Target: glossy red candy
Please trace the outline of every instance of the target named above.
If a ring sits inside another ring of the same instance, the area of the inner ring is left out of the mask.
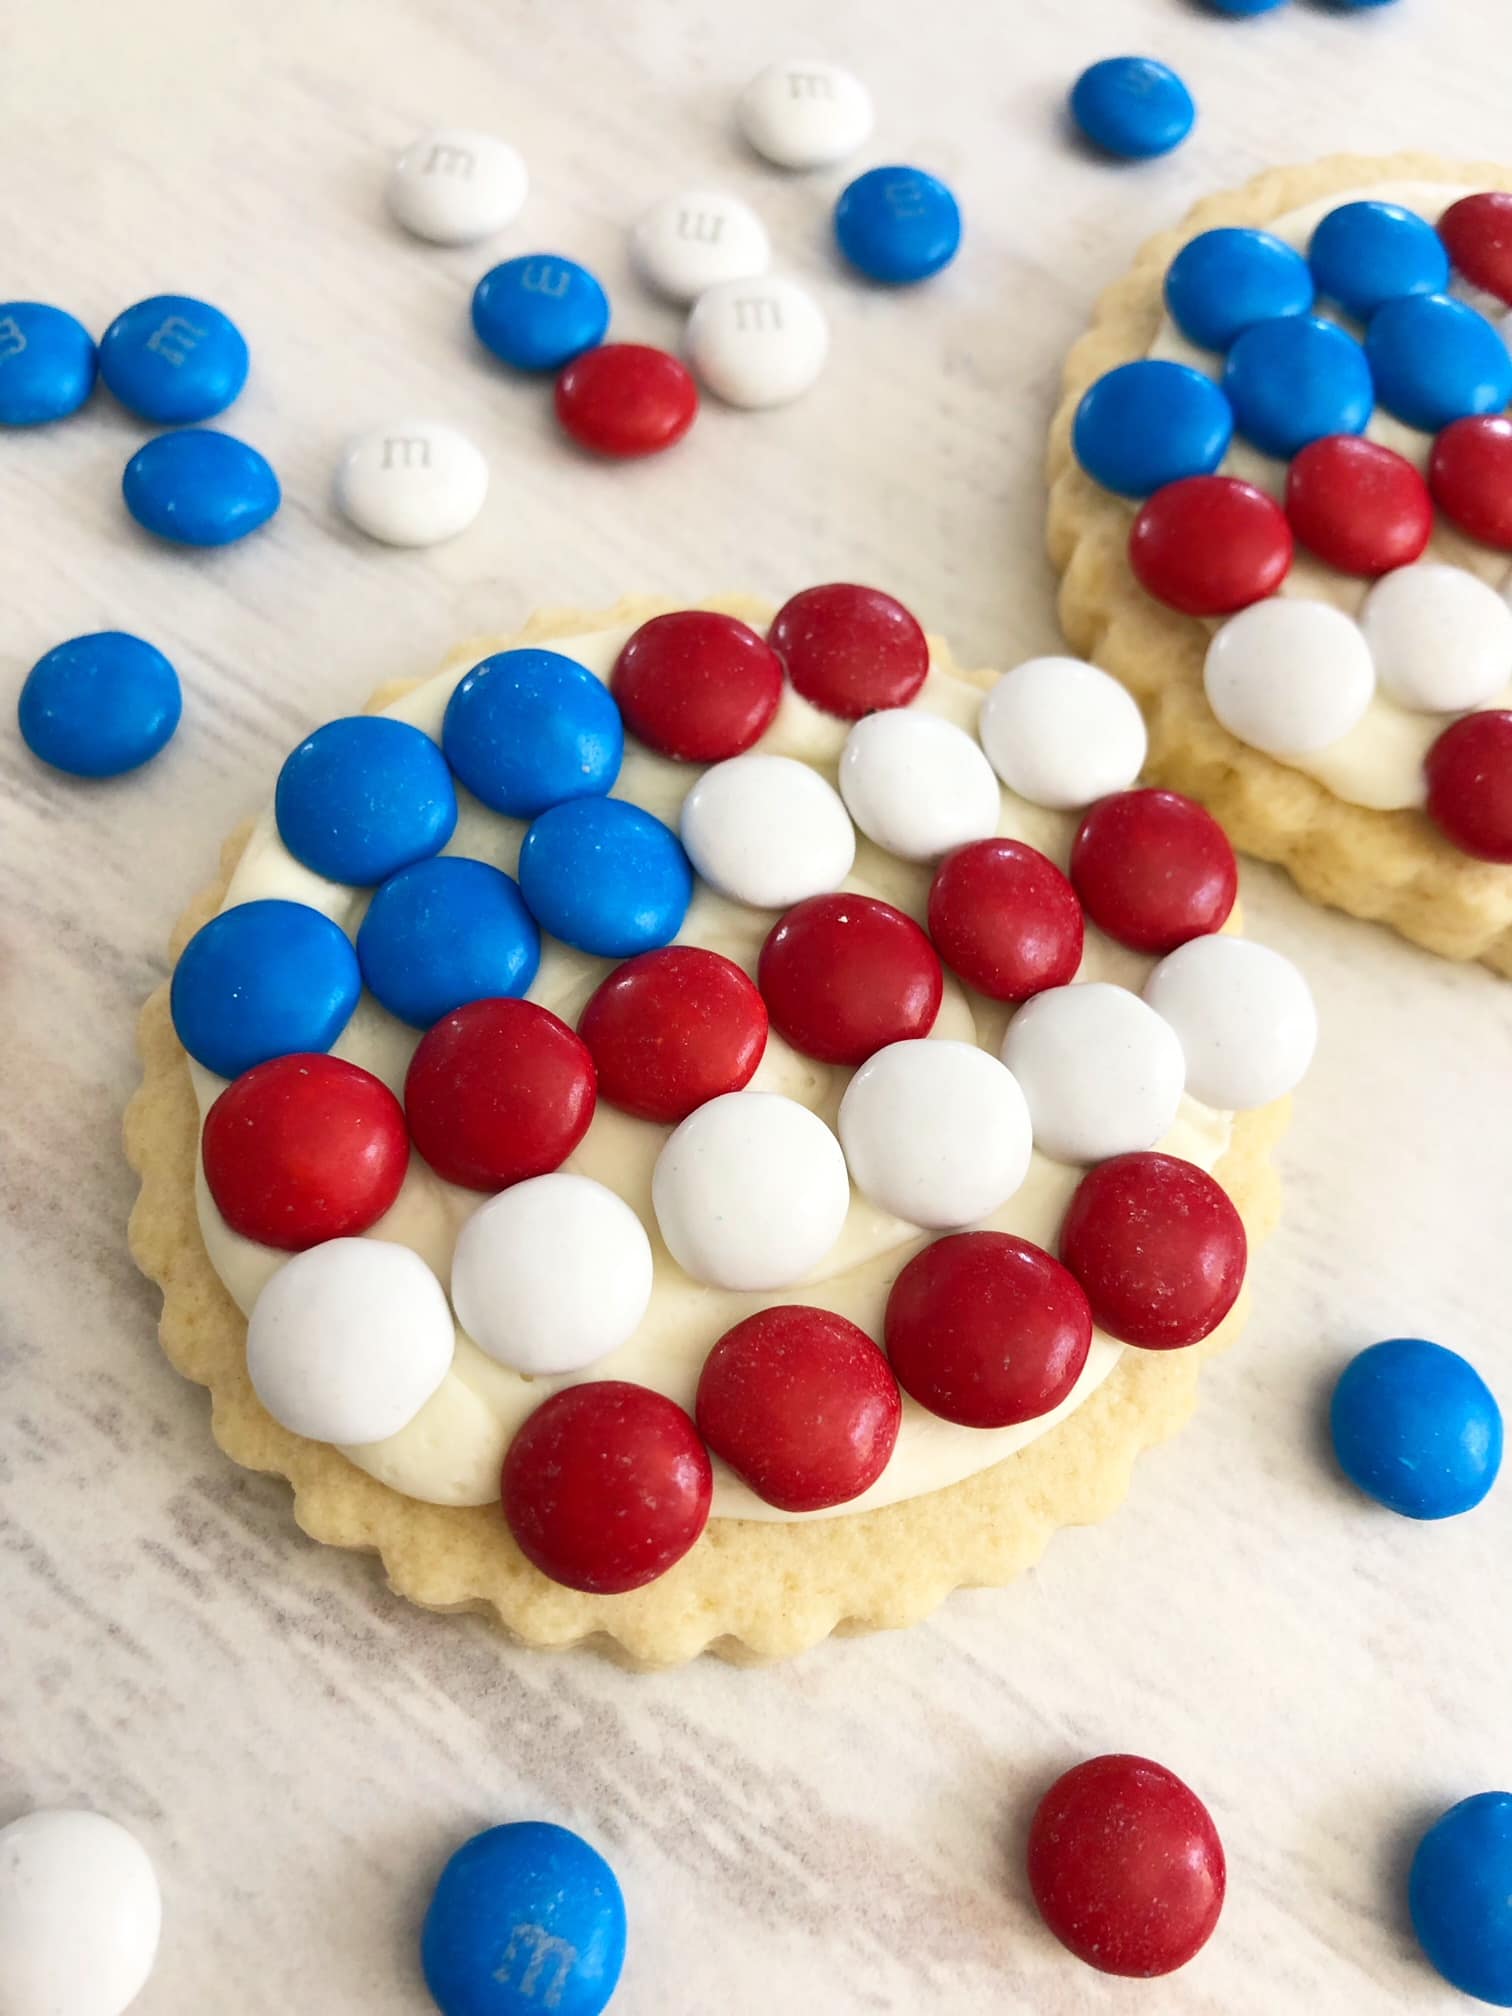
[[[690,1417],[670,1399],[648,1388],[621,1380],[586,1382],[557,1392],[530,1415],[509,1445],[501,1474],[504,1517],[523,1554],[544,1574],[564,1586],[591,1593],[621,1593],[652,1582],[685,1555],[704,1531],[713,1492],[710,1459]]]
[[[1030,1826],[1027,1876],[1039,1911],[1050,1932],[1079,1959],[1105,1973],[1142,1979],[1165,1975],[1186,1964],[1208,1940],[1216,1926],[1226,1894],[1226,1864],[1221,1842],[1207,1808],[1181,1780],[1160,1764],[1127,1754],[1093,1758],[1062,1775],[1044,1796]]]
[[[409,1140],[400,1103],[380,1080],[360,1067],[323,1053],[295,1053],[271,1059],[244,1072],[219,1095],[206,1116],[201,1144],[206,1181],[219,1212],[234,1232],[284,1251],[300,1251],[328,1240],[361,1234],[385,1214],[397,1196],[408,1166]]]
[[[810,897],[787,911],[767,937],[759,959],[757,979],[774,1027],[795,1048],[824,1063],[857,1065],[891,1042],[927,1036],[939,1012],[944,980],[938,956],[925,933],[907,915],[881,900],[841,892]]]
[[[1087,1293],[1096,1325],[1118,1340],[1147,1349],[1178,1349],[1206,1338],[1233,1306],[1242,1287],[1248,1255],[1243,1221],[1221,1185],[1194,1164],[1161,1153],[1139,1152],[1118,1156],[1093,1168],[1080,1181],[1061,1226],[1059,1257]]]
[[[681,439],[693,423],[699,405],[696,383],[684,365],[669,353],[651,346],[611,343],[584,352],[565,367],[555,383],[555,409],[562,428],[581,446],[606,457],[621,459],[639,457],[663,450]]]
[[[802,591],[782,606],[768,635],[796,691],[818,708],[846,719],[858,719],[870,712],[909,704],[929,672],[928,644],[919,623],[903,605],[881,591],[852,584],[826,584]]]
[[[769,644],[747,625],[731,616],[703,610],[684,610],[656,616],[638,628],[619,653],[609,684],[629,731],[659,753],[687,762],[716,763],[750,749],[769,725],[781,701],[783,667]]]
[[[1113,795],[1092,806],[1083,819],[1071,852],[1070,879],[1089,919],[1112,938],[1136,950],[1161,957],[1193,938],[1220,930],[1237,896],[1237,865],[1231,845],[1218,822],[1197,803],[1171,791],[1142,789]]]
[[[635,956],[612,971],[591,997],[579,1019],[579,1034],[594,1058],[601,1097],[618,1108],[645,1120],[674,1125],[711,1098],[745,1087],[760,1062],[767,1039],[768,1015],[759,991],[742,969],[720,954],[700,948],[673,945]]]
[[[1180,612],[1198,617],[1232,614],[1274,593],[1285,579],[1293,558],[1293,538],[1285,514],[1268,494],[1249,484],[1221,475],[1193,475],[1166,485],[1149,496],[1132,523],[1128,553],[1134,574],[1149,594]]]
[[[1092,1317],[1086,1294],[1065,1267],[1043,1250],[1017,1237],[992,1230],[953,1234],[929,1244],[903,1268],[889,1296],[883,1337],[893,1370],[903,1389],[932,1413],[970,1428],[996,1428],[1035,1419],[1059,1404],[1072,1389],[1086,1361],[1092,1337]]]
[[[587,1133],[596,1104],[594,1064],[585,1045],[559,1017],[529,1001],[509,997],[471,1001],[446,1015],[426,1032],[413,1054],[405,1082],[405,1107],[415,1147],[441,1178],[471,1189],[492,1192],[557,1169]]]
[[[1453,263],[1470,283],[1512,304],[1512,194],[1498,191],[1477,193],[1460,199],[1445,211],[1436,226]]]
[[[1417,560],[1427,546],[1433,527],[1432,503],[1424,479],[1411,463],[1391,449],[1360,436],[1340,435],[1319,438],[1302,449],[1289,466],[1286,491],[1286,512],[1297,541],[1319,559],[1342,572],[1372,578]]]
[[[927,917],[929,932],[942,959],[965,983],[991,998],[1018,1004],[1042,990],[1071,982],[1083,956],[1084,930],[1082,908],[1069,882],[1047,857],[1025,844],[1005,837],[970,842],[945,857],[931,885]]]
[[[1471,857],[1498,863],[1512,863],[1512,711],[1488,710],[1466,715],[1441,733],[1425,760],[1428,813],[1450,842]]]
[[[1512,421],[1500,415],[1467,416],[1451,423],[1436,439],[1430,459],[1429,484],[1433,500],[1453,524],[1469,536],[1500,551],[1512,551]]]
[[[878,1479],[892,1454],[901,1420],[901,1397],[886,1358],[865,1332],[842,1316],[817,1307],[773,1306],[740,1321],[720,1339],[705,1362],[697,1390],[696,1423],[707,1445],[762,1499],[786,1511],[810,1511],[851,1501]]]

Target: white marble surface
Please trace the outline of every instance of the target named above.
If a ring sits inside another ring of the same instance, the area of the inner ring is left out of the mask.
[[[188,688],[184,730],[150,774],[88,791],[39,772],[7,731],[0,754],[0,1120],[0,1821],[42,1801],[96,1802],[139,1828],[163,1872],[167,1930],[143,2016],[422,2012],[414,1935],[429,1883],[448,1849],[482,1823],[535,1813],[581,1827],[616,1861],[632,1913],[625,2016],[1157,2010],[1175,2016],[1463,2009],[1416,1956],[1401,1904],[1408,1843],[1437,1808],[1512,1776],[1512,1482],[1470,1519],[1418,1529],[1351,1497],[1326,1460],[1321,1407],[1340,1359],[1375,1336],[1419,1329],[1468,1351],[1512,1399],[1505,1321],[1512,989],[1305,906],[1277,876],[1246,870],[1252,928],[1309,964],[1326,1018],[1322,1049],[1284,1152],[1287,1220],[1256,1269],[1260,1305],[1240,1348],[1211,1370],[1193,1427],[1141,1464],[1130,1504],[1102,1529],[1060,1536],[1040,1569],[1009,1591],[964,1594],[911,1634],[832,1644],[783,1669],[631,1676],[595,1659],[512,1653],[479,1622],[428,1619],[385,1595],[369,1565],[302,1540],[281,1484],[236,1472],[209,1443],[204,1395],[173,1375],[154,1346],[156,1294],[133,1274],[122,1233],[133,1189],[117,1143],[138,1002],[162,975],[168,925],[301,732],[477,628],[508,628],[539,601],[601,606],[625,590],[786,592],[817,578],[869,578],[896,591],[975,662],[1008,661],[1056,642],[1040,534],[1040,448],[1064,349],[1144,233],[1268,162],[1342,148],[1507,153],[1505,0],[1408,1],[1357,17],[1296,6],[1238,25],[1172,0],[960,0],[929,10],[890,0],[623,0],[258,0],[51,0],[0,20],[0,185],[7,191],[3,291],[61,301],[98,329],[123,303],[165,288],[206,294],[242,321],[255,371],[231,424],[271,454],[287,486],[281,518],[241,549],[190,557],[138,537],[118,502],[119,468],[144,431],[102,398],[75,422],[0,444],[4,705],[36,655],[62,637],[109,624],[142,630],[176,658]],[[488,367],[466,329],[467,290],[492,257],[546,245],[584,257],[612,286],[618,334],[672,340],[677,321],[628,278],[625,224],[671,186],[713,179],[750,198],[834,318],[834,365],[809,399],[765,417],[709,409],[678,452],[638,468],[590,466],[555,437],[546,392]],[[1060,1767],[1105,1747],[1148,1751],[1209,1798],[1230,1853],[1231,1899],[1210,1949],[1159,1989],[1103,1980],[1061,1954],[1031,1915],[1020,1870],[1026,1813]],[[765,171],[730,136],[732,93],[760,63],[798,51],[850,60],[874,86],[881,124],[863,162],[912,157],[955,182],[968,232],[959,264],[927,291],[890,297],[843,278],[827,250],[827,202],[844,177]],[[495,465],[483,519],[452,547],[406,556],[368,546],[333,518],[326,485],[344,435],[409,411],[472,429]],[[493,126],[522,146],[535,184],[525,216],[491,249],[442,251],[403,240],[377,202],[388,153],[434,121]],[[1079,155],[1061,132],[1060,93],[1083,62],[1129,48],[1175,59],[1203,108],[1195,139],[1170,161],[1124,172]]]

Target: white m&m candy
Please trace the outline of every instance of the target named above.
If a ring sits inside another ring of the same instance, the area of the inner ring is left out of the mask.
[[[1028,1104],[1036,1149],[1058,1162],[1087,1163],[1153,1147],[1172,1126],[1183,1091],[1185,1068],[1181,1046],[1173,1029],[1134,993],[1107,983],[1081,983],[1045,990],[1016,1011],[1002,1045],[1002,1059],[1019,1083]]]
[[[156,1956],[161,1928],[161,1897],[153,1865],[139,1842],[119,1823],[88,1810],[54,1809],[31,1813],[0,1830],[0,2010],[7,2016],[122,2016],[147,1982]]]
[[[1143,768],[1148,740],[1139,707],[1126,690],[1107,673],[1079,658],[1048,656],[1028,660],[1003,675],[986,696],[979,715],[978,734],[993,768],[1008,788],[1030,803],[1057,810],[1078,809],[1132,786]]]
[[[1218,934],[1195,938],[1158,962],[1143,989],[1145,1001],[1175,1032],[1185,1056],[1186,1089],[1196,1099],[1219,1110],[1240,1111],[1258,1107],[1285,1096],[1300,1082],[1312,1059],[1318,1032],[1316,1010],[1306,981],[1292,962],[1266,947],[1240,937]]]
[[[707,388],[728,404],[751,409],[775,406],[799,397],[819,378],[828,353],[828,321],[811,295],[795,282],[773,276],[718,284],[700,296],[686,324],[685,349],[695,372]]]
[[[1462,568],[1437,563],[1421,563],[1389,572],[1370,589],[1359,619],[1381,688],[1404,707],[1423,712],[1452,712],[1479,707],[1512,681],[1512,609],[1490,585]]]
[[[524,204],[529,181],[523,159],[511,145],[489,134],[463,129],[438,129],[421,134],[398,156],[390,172],[387,189],[389,207],[398,222],[415,235],[439,244],[466,244],[497,231],[514,219]]]
[[[428,546],[456,536],[475,520],[486,498],[490,473],[483,454],[467,437],[448,425],[425,421],[402,421],[369,430],[349,444],[336,471],[335,491],[339,507],[350,522],[373,539],[396,546]]]
[[[858,721],[847,736],[839,764],[839,789],[852,818],[866,836],[890,852],[910,861],[932,861],[964,843],[996,835],[1002,810],[998,781],[977,743],[959,727],[938,716],[911,709],[893,708],[871,714]]]
[[[990,1215],[1020,1188],[1028,1171],[1032,1143],[1029,1111],[1022,1090],[1000,1062],[973,1044],[949,1040],[914,1039],[897,1042],[877,1052],[856,1072],[842,1100],[838,1120],[840,1138],[855,1185],[882,1208],[916,1225],[940,1230],[969,1224]]]
[[[844,805],[830,785],[807,765],[786,757],[749,753],[711,766],[684,799],[680,823],[682,843],[697,873],[721,894],[759,908],[785,908],[807,897],[832,891],[844,881],[855,860],[855,833]]]
[[[463,1226],[454,1253],[451,1287],[457,1318],[479,1347],[498,1362],[530,1375],[581,1370],[629,1340],[645,1313],[652,1289],[652,1254],[648,1235],[632,1208],[604,1185],[575,1173],[557,1172],[521,1181],[484,1204]]]
[[[690,303],[712,286],[765,273],[771,257],[767,231],[756,213],[738,198],[717,192],[690,190],[665,198],[644,215],[633,228],[631,246],[635,266],[648,284],[675,302]]]
[[[408,1425],[445,1379],[453,1356],[456,1330],[442,1285],[419,1255],[404,1245],[367,1238],[341,1238],[296,1254],[266,1283],[253,1308],[247,1331],[247,1368],[261,1403],[275,1419],[298,1435],[342,1445],[361,1445],[385,1439]]]
[[[814,1113],[779,1094],[745,1091],[722,1095],[699,1108],[678,1126],[658,1156],[653,1178],[653,1203],[663,1238],[677,1263],[695,1279],[717,1286],[745,1291],[786,1287],[802,1279],[824,1259],[840,1235],[849,1208],[850,1190],[844,1155],[834,1135]]]
[[[1219,722],[1241,741],[1268,754],[1284,758],[1318,752],[1346,735],[1361,720],[1374,694],[1375,676],[1370,650],[1357,623],[1329,603],[1300,598],[1272,596],[1228,619],[1214,636],[1207,652],[1204,679],[1208,701]]]
[[[736,116],[750,145],[767,160],[781,167],[803,169],[839,163],[863,144],[873,128],[873,108],[869,93],[856,75],[832,63],[802,58],[771,64],[750,81],[739,98]]]

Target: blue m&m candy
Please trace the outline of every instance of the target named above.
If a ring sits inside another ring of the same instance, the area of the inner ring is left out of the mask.
[[[1226,350],[1246,328],[1262,321],[1307,313],[1313,305],[1314,289],[1310,266],[1294,248],[1267,232],[1243,228],[1218,228],[1199,234],[1180,250],[1167,272],[1164,291],[1167,308],[1179,329],[1193,344],[1216,350]]]
[[[1318,290],[1361,320],[1367,320],[1383,303],[1408,296],[1440,292],[1448,285],[1450,265],[1446,248],[1431,224],[1403,206],[1376,200],[1361,200],[1338,207],[1323,218],[1310,239],[1308,256]]]
[[[1422,1837],[1412,1861],[1408,1885],[1409,1907],[1414,1929],[1427,1957],[1442,1976],[1462,1993],[1498,2007],[1512,2007],[1512,1792],[1492,1791],[1470,1796],[1449,1809]]]
[[[126,463],[121,489],[129,512],[145,530],[171,542],[209,548],[232,543],[264,525],[280,507],[281,493],[277,477],[266,459],[248,444],[216,430],[192,428],[162,435],[147,443]]]
[[[327,1052],[346,1026],[361,992],[361,976],[352,943],[331,919],[306,904],[267,898],[235,906],[207,922],[190,940],[176,966],[171,985],[171,1012],[179,1039],[189,1054],[208,1069],[228,1079],[272,1058],[297,1052]]]
[[[191,296],[165,295],[145,299],[117,315],[100,341],[100,374],[111,393],[132,412],[157,424],[175,426],[206,420],[227,409],[241,393],[248,373],[248,348],[239,330],[220,310]]]
[[[172,737],[180,720],[182,701],[179,680],[171,662],[149,643],[131,634],[112,631],[81,636],[53,648],[35,664],[24,683],[18,703],[19,730],[32,753],[55,768],[81,777],[112,777],[134,769],[156,756]]]
[[[1336,1456],[1347,1476],[1365,1493],[1396,1512],[1420,1520],[1436,1520],[1468,1511],[1481,1502],[1495,1481],[1502,1457],[1503,1429],[1498,1403],[1473,1367],[1455,1352],[1421,1338],[1399,1338],[1376,1344],[1358,1354],[1345,1369],[1336,1386],[1331,1405],[1331,1427]]]
[[[43,303],[13,301],[0,303],[0,426],[34,426],[69,415],[85,403],[94,385],[97,371],[97,348],[85,327],[64,310]]]
[[[1187,137],[1195,120],[1195,106],[1188,89],[1177,73],[1158,61],[1139,57],[1116,57],[1094,63],[1077,78],[1070,95],[1070,112],[1086,138],[1107,153],[1123,159],[1146,159],[1168,153]]]
[[[1283,4],[1285,0],[1207,0],[1208,6],[1214,11],[1233,17],[1247,17],[1261,14]]]
[[[1325,436],[1362,433],[1374,410],[1371,373],[1361,346],[1347,331],[1321,317],[1294,315],[1253,325],[1238,337],[1228,355],[1223,382],[1239,432],[1263,453],[1289,459],[1310,442]]]
[[[1228,400],[1211,379],[1188,366],[1167,360],[1141,359],[1115,368],[1091,386],[1078,406],[1073,426],[1073,448],[1078,461],[1095,480],[1117,493],[1140,498],[1184,477],[1214,472],[1230,446],[1234,421]]]
[[[1500,413],[1512,400],[1512,354],[1493,323],[1468,304],[1439,293],[1388,302],[1371,318],[1364,344],[1381,406],[1409,425],[1427,432],[1438,432],[1464,416]]]
[[[519,859],[520,888],[529,909],[544,929],[578,949],[601,956],[623,958],[668,944],[681,928],[692,895],[693,873],[679,839],[665,824],[638,807],[614,798],[577,799],[546,812],[529,827]]]
[[[357,954],[365,982],[382,1005],[401,1020],[425,1029],[461,1005],[479,999],[523,996],[536,975],[540,954],[540,935],[513,879],[492,865],[466,857],[440,856],[406,867],[383,883],[374,895],[358,933]]]
[[[492,1828],[472,1838],[450,1858],[439,1879],[421,1931],[421,1959],[427,1987],[443,2016],[599,2016],[613,1995],[623,1965],[627,1920],[620,1886],[607,1862],[576,1833],[545,1822],[523,1822]]]
[[[946,184],[931,174],[907,165],[875,167],[855,179],[842,191],[835,208],[834,227],[839,248],[851,265],[870,278],[890,286],[917,283],[942,270],[956,256],[962,235],[958,202]]]
[[[486,348],[516,369],[540,372],[555,371],[603,340],[611,318],[608,298],[598,280],[580,264],[555,254],[531,254],[508,260],[490,270],[478,283],[472,299],[472,321],[477,336]]]
[[[521,648],[494,655],[473,668],[455,688],[443,717],[442,744],[446,759],[462,783],[490,809],[526,820],[567,799],[607,793],[617,778],[623,758],[624,738],[620,712],[606,686],[582,665],[560,653],[538,648]]]
[[[274,801],[279,834],[290,853],[305,866],[334,881],[369,887],[383,881],[401,868],[436,854],[452,836],[458,816],[452,776],[438,747],[416,727],[385,715],[367,715],[334,720],[318,729],[291,753],[280,772]]]

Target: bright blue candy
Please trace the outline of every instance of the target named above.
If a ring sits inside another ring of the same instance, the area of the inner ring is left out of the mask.
[[[119,402],[141,417],[158,424],[175,426],[209,419],[228,408],[240,394],[248,373],[248,348],[239,330],[221,311],[192,297],[165,295],[145,299],[117,315],[100,341],[100,375]]]
[[[1229,353],[1222,381],[1239,433],[1264,453],[1287,460],[1312,441],[1328,435],[1363,433],[1374,409],[1371,372],[1360,344],[1338,325],[1319,317],[1294,315],[1254,325],[1237,339]]]
[[[606,685],[576,661],[551,650],[522,648],[496,654],[474,667],[454,690],[444,716],[442,738],[446,759],[462,783],[490,809],[527,820],[568,799],[605,794],[616,781],[623,758],[624,736],[619,710]]]
[[[1441,292],[1449,283],[1450,263],[1446,249],[1433,226],[1411,210],[1384,201],[1360,200],[1328,212],[1315,229],[1307,253],[1319,293],[1337,302],[1359,320],[1366,320],[1386,302],[1408,296]]]
[[[523,996],[536,975],[540,952],[540,935],[515,882],[496,867],[468,857],[437,856],[402,869],[376,890],[358,934],[357,952],[365,982],[384,1007],[404,1021],[425,1029],[462,1004],[478,999]]]
[[[94,385],[97,368],[97,349],[87,330],[68,312],[44,303],[11,301],[0,303],[0,426],[32,426],[67,416],[84,404]]]
[[[1094,63],[1078,77],[1069,96],[1072,115],[1086,137],[1105,152],[1124,159],[1147,159],[1167,153],[1185,140],[1195,120],[1195,105],[1183,80],[1165,64],[1141,57],[1117,57]]]
[[[1078,406],[1073,429],[1073,450],[1084,469],[1106,488],[1131,497],[1144,497],[1175,479],[1215,471],[1229,448],[1234,420],[1227,398],[1212,380],[1188,366],[1165,360],[1146,359],[1119,366],[1094,383]]]
[[[1474,1795],[1453,1806],[1424,1834],[1413,1859],[1409,1880],[1409,1906],[1414,1928],[1427,1957],[1444,1978],[1463,1993],[1495,2006],[1512,2008],[1512,1792],[1494,1791]]]
[[[579,950],[620,959],[667,944],[680,930],[692,895],[693,873],[677,836],[654,816],[629,803],[609,798],[577,799],[544,813],[528,828],[519,857],[520,888],[528,907],[543,928]]]
[[[1498,1403],[1473,1367],[1457,1354],[1425,1339],[1401,1338],[1374,1345],[1358,1354],[1340,1376],[1331,1403],[1331,1426],[1336,1455],[1344,1472],[1360,1489],[1389,1508],[1411,1518],[1431,1521],[1465,1512],[1481,1502],[1495,1481],[1502,1456],[1503,1430]]]
[[[472,324],[483,345],[513,367],[529,371],[555,371],[604,340],[610,318],[609,300],[597,279],[585,267],[556,254],[533,254],[514,258],[491,269],[478,283],[472,299]]]
[[[265,524],[279,508],[282,493],[274,470],[259,452],[236,438],[214,430],[191,428],[158,436],[144,445],[127,463],[121,487],[128,510],[143,528],[170,542],[213,548],[234,542]]]
[[[525,1822],[495,1827],[472,1838],[452,1856],[441,1875],[422,1929],[421,1958],[427,1987],[443,2016],[600,2016],[614,1993],[625,1955],[626,1921],[622,1892],[608,1863],[575,1832],[548,1823]]]
[[[1283,0],[1207,0],[1208,7],[1223,14],[1234,17],[1247,17],[1261,14],[1283,4]]]
[[[834,227],[839,247],[846,259],[867,277],[892,286],[923,281],[945,267],[957,254],[962,233],[958,203],[948,186],[934,176],[913,167],[896,165],[875,168],[854,179],[841,193],[834,212]]]
[[[1512,400],[1512,355],[1494,325],[1470,305],[1445,295],[1425,295],[1389,302],[1372,317],[1364,344],[1381,406],[1411,426],[1434,434],[1462,416],[1500,413]]]
[[[356,953],[343,931],[320,911],[296,902],[270,898],[240,904],[211,919],[191,938],[176,966],[171,985],[171,1014],[181,1043],[191,1056],[213,1072],[229,1079],[271,1058],[295,1052],[327,1052],[343,1031],[361,994],[361,977]]]
[[[1295,249],[1265,231],[1221,227],[1198,235],[1182,248],[1166,272],[1165,301],[1175,323],[1190,341],[1206,348],[1225,351],[1246,328],[1262,321],[1309,312],[1315,292],[1309,265]]]
[[[182,699],[178,677],[170,661],[144,640],[127,633],[112,631],[80,636],[52,649],[34,665],[22,688],[18,704],[20,734],[35,755],[59,770],[85,777],[111,777],[135,769],[157,754],[170,741],[181,716]]]
[[[408,865],[436,854],[454,834],[458,804],[450,772],[440,750],[421,730],[389,716],[371,715],[337,719],[319,728],[290,754],[278,777],[275,805],[279,834],[291,854],[311,870],[334,881],[373,886]]]

